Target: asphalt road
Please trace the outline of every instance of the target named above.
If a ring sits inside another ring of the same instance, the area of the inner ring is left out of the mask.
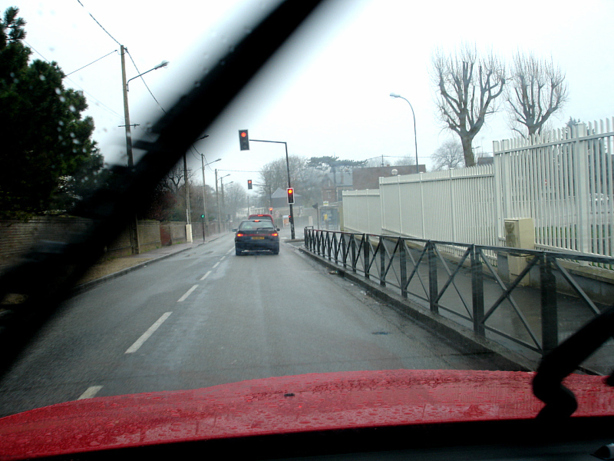
[[[497,369],[485,355],[473,355],[471,350],[459,349],[445,339],[427,331],[373,299],[355,286],[302,255],[290,244],[283,244],[279,255],[264,254],[235,256],[232,234],[106,282],[71,299],[53,321],[47,324],[19,361],[0,383],[0,416],[60,402],[82,398],[170,390],[190,389],[249,379],[318,372],[384,369]]]

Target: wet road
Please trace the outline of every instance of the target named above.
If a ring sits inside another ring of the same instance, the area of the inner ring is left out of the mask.
[[[290,244],[283,244],[279,255],[264,254],[235,256],[232,236],[228,235],[102,284],[70,300],[57,318],[50,322],[0,384],[0,416],[50,404],[83,398],[168,390],[190,389],[250,379],[317,372],[384,369],[497,369],[485,355],[473,355],[471,350],[459,349],[442,337],[429,332],[366,295],[363,291],[302,255]]]

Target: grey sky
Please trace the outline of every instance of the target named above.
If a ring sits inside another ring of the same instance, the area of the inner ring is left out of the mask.
[[[429,77],[431,55],[436,48],[451,52],[462,43],[476,43],[480,51],[492,50],[508,63],[516,49],[551,59],[566,72],[571,100],[551,125],[561,127],[570,116],[586,121],[614,116],[614,97],[611,28],[614,10],[613,0],[563,1],[520,0],[513,2],[469,1],[461,3],[454,1],[419,2],[396,0],[332,0],[299,38],[283,50],[281,54],[247,90],[244,98],[233,104],[197,148],[210,161],[223,158],[213,166],[231,173],[226,181],[233,180],[245,187],[247,178],[258,180],[256,171],[267,162],[284,156],[283,146],[253,143],[250,152],[239,151],[237,129],[248,129],[252,138],[287,141],[290,154],[305,156],[337,155],[341,158],[360,160],[383,155],[393,164],[399,156],[415,156],[411,110],[405,101],[388,97],[393,91],[410,100],[416,113],[420,162],[430,164],[429,155],[450,136],[436,118],[434,102],[436,94]],[[56,60],[67,74],[119,48],[118,44],[91,19],[90,12],[117,41],[127,46],[141,73],[167,59],[170,67],[146,74],[145,81],[162,106],[168,109],[174,96],[215,59],[214,50],[226,49],[231,43],[227,30],[243,30],[267,1],[176,0],[165,3],[136,0],[2,0],[2,10],[13,5],[20,8],[20,14],[27,22],[27,43],[48,60]],[[108,161],[123,161],[123,112],[119,53],[115,53],[67,77],[65,85],[84,90],[96,125],[95,137]],[[139,79],[130,82],[131,122],[141,124],[134,136],[163,113]],[[512,137],[504,111],[489,120],[473,144],[490,153],[492,141]],[[128,79],[139,73],[128,59]],[[207,170],[207,183],[213,184],[212,171]],[[196,168],[201,162],[192,156]]]

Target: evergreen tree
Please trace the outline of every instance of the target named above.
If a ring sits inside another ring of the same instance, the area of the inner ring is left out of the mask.
[[[100,174],[103,164],[103,158],[91,137],[94,129],[92,117],[81,118],[81,114],[88,106],[81,92],[65,88],[62,81],[65,75],[55,61],[50,63],[39,60],[30,61],[31,50],[23,44],[26,34],[24,29],[25,21],[17,17],[19,9],[10,6],[5,12],[0,29],[0,217],[25,216],[46,211],[69,208],[104,176]]]

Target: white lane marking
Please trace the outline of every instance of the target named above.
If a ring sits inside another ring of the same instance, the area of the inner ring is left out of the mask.
[[[220,263],[221,262],[217,262],[213,267],[212,269],[215,269]]]
[[[201,281],[205,280],[211,273],[211,271],[209,271],[199,280]]]
[[[102,388],[104,386],[91,386],[77,399],[79,400],[93,398]]]
[[[220,262],[224,260],[226,256],[225,255],[221,257]]]
[[[177,302],[183,302],[198,286],[199,285],[195,285],[189,289]]]
[[[227,254],[231,254],[234,250],[235,252],[235,248],[233,247],[229,250],[228,250]]]
[[[125,353],[127,354],[136,352],[142,345],[161,325],[173,312],[166,312],[131,346]]]

